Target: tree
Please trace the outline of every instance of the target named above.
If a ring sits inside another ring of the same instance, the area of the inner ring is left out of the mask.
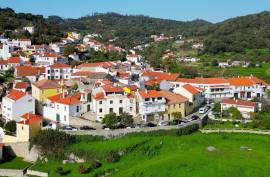
[[[228,110],[228,111],[230,114],[232,119],[236,120],[239,119],[237,120],[243,119],[243,117],[241,113],[238,109],[234,107],[230,107]]]
[[[120,120],[120,123],[125,126],[127,127],[131,127],[133,125],[134,121],[132,115],[129,114],[124,112],[125,113],[123,113],[119,116]]]
[[[120,122],[120,118],[115,114],[117,113],[108,113],[110,114],[106,114],[103,119],[102,122],[107,128],[114,129],[118,127],[116,126],[118,126]]]
[[[216,103],[215,102],[214,107],[212,111],[215,113],[220,113],[221,111],[221,104],[220,103]]]
[[[15,133],[16,131],[16,121],[12,120],[12,121],[7,122],[4,127],[5,130],[10,133]]]
[[[47,130],[43,130],[38,133],[36,137],[34,137],[31,141],[31,143],[37,146],[42,154],[42,155],[49,156],[57,158],[62,158],[65,156],[66,148],[69,144],[71,144],[75,142],[75,137],[58,130],[55,130],[49,129]]]
[[[74,54],[72,53],[76,52],[76,50],[74,46],[72,45],[66,45],[64,48],[64,52],[63,52],[66,57],[70,55],[70,54]]]
[[[180,112],[173,112],[172,114],[174,118],[174,119],[177,123],[178,125],[179,123],[179,122],[182,118],[182,113]]]
[[[217,60],[215,58],[211,63],[212,66],[218,66],[219,65]]]

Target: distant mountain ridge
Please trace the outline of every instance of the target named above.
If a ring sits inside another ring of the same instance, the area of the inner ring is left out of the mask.
[[[214,24],[200,19],[186,22],[156,18],[140,15],[122,15],[115,13],[96,13],[90,16],[87,16],[76,19],[66,19],[56,16],[52,16],[45,18],[40,15],[34,15],[27,13],[15,13],[11,8],[1,9],[0,7],[0,31],[17,29],[29,24],[32,24],[38,28],[38,33],[34,34],[37,37],[32,37],[35,43],[38,43],[54,41],[64,36],[64,33],[68,31],[77,31],[83,33],[98,33],[102,35],[105,42],[109,39],[119,38],[113,43],[125,48],[130,48],[137,45],[149,42],[150,35],[163,33],[169,36],[176,36],[181,34],[187,37],[199,37],[205,40],[205,52],[209,53],[232,52],[241,52],[248,48],[270,48],[270,12],[267,11],[255,14],[229,19],[219,23]]]

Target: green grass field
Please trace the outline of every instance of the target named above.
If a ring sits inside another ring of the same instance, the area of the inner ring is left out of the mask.
[[[94,176],[110,169],[113,169],[112,177],[218,177],[265,177],[270,176],[270,153],[269,149],[270,145],[270,136],[242,134],[207,134],[196,133],[186,136],[176,136],[173,131],[165,135],[157,134],[133,134],[122,138],[111,140],[102,140],[94,142],[83,142],[70,146],[69,150],[77,152],[79,151],[88,156],[101,160],[102,167],[87,174],[82,175],[78,173],[79,164],[70,164],[64,165],[59,162],[49,160],[49,163],[38,162],[32,169],[48,172],[51,177],[57,176],[54,170],[60,166],[70,172],[65,176],[72,176],[76,177],[85,176]],[[121,157],[120,161],[113,163],[106,162],[105,158],[107,153],[113,150],[119,150],[127,153]],[[217,150],[213,152],[208,152],[206,148],[213,145]],[[248,147],[253,150],[240,151],[240,146]],[[82,164],[86,167],[90,166],[89,162]]]
[[[18,157],[14,157],[16,158],[13,158],[4,162],[0,163],[0,169],[23,169],[30,166],[32,164],[24,161],[23,160],[23,159]]]

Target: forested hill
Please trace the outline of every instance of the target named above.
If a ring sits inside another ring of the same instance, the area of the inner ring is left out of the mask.
[[[120,46],[125,47],[133,46],[139,44],[146,42],[152,34],[159,34],[163,33],[167,35],[178,36],[176,35],[182,34],[188,36],[192,36],[203,35],[208,33],[208,25],[211,25],[211,23],[201,20],[196,20],[189,22],[182,22],[178,21],[161,19],[157,18],[153,18],[145,16],[122,15],[114,13],[108,13],[104,14],[95,14],[91,16],[88,16],[77,19],[67,19],[64,24],[65,29],[82,31],[85,32],[95,32],[103,35],[104,39],[113,39],[114,37],[118,37]]]
[[[270,12],[264,12],[260,13],[231,19],[225,21],[211,26],[209,30],[209,34],[207,35],[205,43],[206,47],[205,52],[211,53],[228,52],[243,52],[245,49],[250,48],[254,49],[259,48],[270,48]]]
[[[15,13],[11,8],[3,9],[0,8],[0,32],[2,31],[18,29],[22,29],[23,26],[32,25],[36,26],[36,32],[31,37],[34,43],[47,43],[54,41],[63,37],[64,33],[68,31],[76,31],[84,33],[98,33],[102,35],[104,41],[116,38],[115,44],[125,48],[129,48],[139,44],[148,43],[150,35],[163,33],[169,36],[176,36],[180,34],[184,35],[186,37],[199,37],[205,40],[205,52],[208,53],[233,52],[241,52],[249,48],[270,48],[270,12],[266,12],[230,19],[220,23],[215,24],[202,20],[196,20],[188,22],[185,22],[155,18],[139,15],[122,15],[114,13],[110,13],[102,14],[98,13],[76,19],[63,19],[57,16],[51,16],[47,19],[40,15],[34,15],[27,13]],[[29,34],[22,31],[9,33],[9,37],[29,37]]]

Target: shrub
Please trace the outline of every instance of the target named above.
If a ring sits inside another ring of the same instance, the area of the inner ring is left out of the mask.
[[[188,135],[192,133],[197,131],[199,129],[199,125],[197,124],[194,124],[190,125],[186,127],[179,129],[176,131],[176,135],[180,136],[184,135]]]
[[[112,151],[108,153],[107,158],[106,158],[108,162],[113,162],[111,163],[118,162],[120,160],[120,156],[118,152],[116,151]]]
[[[95,169],[100,168],[102,165],[100,161],[96,160],[94,160],[91,164],[92,168]]]
[[[41,152],[43,154],[41,155],[49,156],[57,158],[63,158],[65,154],[66,150],[66,147],[70,144],[74,143],[76,141],[75,140],[74,136],[69,135],[64,132],[61,132],[57,130],[53,130],[49,129],[50,130],[43,130],[39,132],[35,138],[31,140],[31,143],[37,146]]]
[[[16,131],[16,121],[12,120],[14,121],[10,121],[5,124],[4,128],[7,132],[11,133],[15,133]]]
[[[63,176],[68,174],[69,172],[70,174],[70,170],[66,170],[66,171],[62,168],[64,167],[57,167],[55,172],[60,176]]]
[[[85,174],[89,172],[90,170],[90,168],[86,168],[82,165],[80,166],[79,167],[79,173],[81,174]]]

